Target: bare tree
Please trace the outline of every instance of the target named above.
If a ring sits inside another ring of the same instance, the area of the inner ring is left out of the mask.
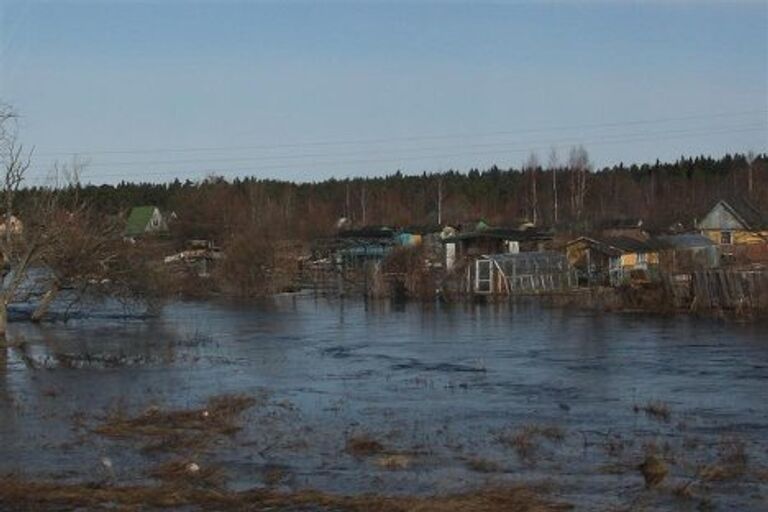
[[[583,213],[587,188],[587,181],[591,166],[587,151],[582,145],[571,148],[569,156],[569,168],[571,176],[571,201],[572,213],[577,220],[580,220]]]
[[[529,174],[530,184],[530,209],[531,221],[535,226],[538,222],[538,209],[537,176],[540,166],[538,158],[535,153],[531,152],[523,167],[524,171]]]
[[[0,342],[4,342],[7,324],[7,306],[11,302],[26,278],[27,272],[38,247],[38,240],[22,240],[23,229],[14,215],[14,200],[30,166],[32,150],[26,151],[22,144],[18,142],[16,120],[16,115],[10,107],[0,105],[0,159],[2,174],[2,204],[4,208],[3,235],[0,239],[0,251],[2,255],[2,272],[0,276]]]
[[[442,174],[438,178],[438,183],[437,218],[437,224],[442,227],[442,219],[443,199]]]
[[[0,230],[0,251],[2,255],[2,272],[0,278],[0,343],[4,343],[7,330],[7,311],[10,303],[27,301],[38,296],[41,284],[44,291],[31,320],[40,320],[63,287],[82,292],[95,284],[103,285],[111,296],[145,300],[152,296],[155,276],[149,268],[141,265],[141,255],[130,253],[136,249],[123,242],[119,235],[120,227],[91,211],[79,198],[79,177],[84,163],[74,159],[72,166],[56,166],[52,184],[37,190],[27,198],[23,210],[17,206],[16,199],[31,164],[32,151],[26,151],[18,141],[14,114],[9,110],[1,110],[0,115],[0,153],[2,176],[0,205],[4,208]],[[68,185],[62,186],[58,180],[63,177]],[[35,280],[30,279],[33,267]]]
[[[548,163],[548,168],[552,175],[552,186],[553,208],[553,224],[558,224],[558,185],[557,178],[559,162],[556,148],[552,147],[549,154]]]
[[[362,225],[367,225],[367,216],[366,187],[365,182],[363,182],[360,193],[361,212],[362,220]]]

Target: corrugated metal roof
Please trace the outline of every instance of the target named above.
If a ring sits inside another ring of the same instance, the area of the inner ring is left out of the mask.
[[[693,233],[686,233],[688,234],[668,235],[663,235],[656,237],[656,238],[664,248],[677,249],[689,248],[708,247],[717,245],[712,240],[705,236]]]

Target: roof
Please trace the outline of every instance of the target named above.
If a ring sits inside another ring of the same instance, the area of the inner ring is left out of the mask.
[[[602,223],[600,227],[603,229],[640,229],[643,225],[643,220],[639,218],[619,218],[608,220]]]
[[[402,233],[408,233],[413,234],[424,235],[436,233],[440,233],[445,227],[438,224],[433,225],[415,225],[403,227],[400,231]]]
[[[691,233],[686,234],[670,235],[662,235],[655,238],[664,248],[673,249],[678,249],[695,248],[717,246],[710,238],[699,234]]]
[[[612,256],[616,256],[627,253],[644,253],[653,252],[663,248],[662,244],[656,239],[651,239],[643,241],[628,237],[601,237],[597,238],[585,237],[580,237],[569,242],[568,245],[581,241],[586,241],[606,254]]]
[[[480,231],[475,231],[463,233],[448,237],[442,241],[449,243],[465,240],[488,238],[515,241],[544,241],[553,239],[551,233],[534,229],[521,229],[499,228],[487,228]]]
[[[338,233],[338,238],[354,238],[367,239],[390,238],[394,237],[394,230],[385,226],[367,226],[352,230],[343,230]]]
[[[152,217],[156,207],[152,206],[139,206],[132,208],[127,219],[124,234],[127,236],[136,236],[144,233]]]
[[[624,252],[630,252],[639,253],[656,251],[662,248],[661,244],[656,239],[640,240],[629,237],[608,237],[600,239],[605,243]]]
[[[721,203],[728,210],[748,229],[757,230],[768,229],[768,214],[758,209],[755,205],[745,198],[733,198],[728,201],[724,200],[720,200],[716,205]]]

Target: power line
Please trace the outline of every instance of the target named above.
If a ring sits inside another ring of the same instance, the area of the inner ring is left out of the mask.
[[[587,124],[565,125],[480,133],[416,135],[386,138],[316,141],[238,146],[168,148],[128,149],[44,152],[37,156],[70,156],[87,155],[128,154],[214,152],[241,151],[259,149],[276,149],[321,146],[339,146],[357,144],[376,144],[392,142],[489,137],[563,130],[607,128],[626,126],[631,126],[730,117],[736,117],[748,115],[768,115],[768,109],[692,115],[687,116]]]
[[[381,153],[397,153],[401,155],[411,153],[420,153],[446,150],[446,147],[428,147],[406,148],[396,150],[382,149],[376,151],[366,150],[338,153],[311,153],[269,156],[260,156],[236,158],[194,159],[142,160],[108,162],[97,162],[89,167],[93,168],[105,168],[139,166],[173,165],[188,164],[214,164],[256,162],[276,162],[298,160],[313,158],[360,156]],[[480,148],[507,147],[512,141],[502,141],[502,142],[468,144],[461,144],[461,148]],[[653,135],[672,135],[689,133],[692,129],[697,132],[702,129],[686,128],[662,131],[654,131]],[[526,142],[526,147],[520,149],[527,149],[531,144],[536,145],[549,143],[562,144],[564,139],[555,140],[551,139]],[[764,126],[768,128],[768,122],[724,127],[720,127],[716,129],[739,129],[745,127],[757,127]],[[605,136],[608,140],[618,137],[629,137],[649,135],[646,131]],[[573,143],[579,143],[579,138],[566,139]],[[447,149],[456,148],[455,144]]]
[[[560,149],[566,148],[579,143],[590,146],[596,146],[634,142],[648,142],[657,140],[680,139],[703,136],[764,131],[767,127],[762,124],[734,128],[704,131],[689,131],[673,134],[641,134],[630,137],[584,141],[576,140],[567,143],[562,141],[556,144],[548,144],[538,147],[514,148],[492,151],[461,152],[453,153],[442,153],[406,158],[410,160],[417,160],[485,155],[489,154],[500,155],[547,150],[551,148]],[[224,174],[241,173],[257,171],[266,172],[289,169],[299,170],[299,164],[286,164],[284,165],[273,165],[265,167],[256,167],[221,169],[212,168],[200,169],[189,173],[203,175],[211,173]],[[344,166],[348,165],[403,162],[403,157],[396,158],[344,160],[336,161],[316,161],[305,165],[309,167],[326,166]],[[171,170],[143,172],[141,178],[152,176],[181,177],[179,171]],[[95,175],[93,179],[99,179],[119,177],[125,177],[125,172],[119,173],[102,173]],[[40,177],[27,179],[27,181],[45,182],[49,178]]]

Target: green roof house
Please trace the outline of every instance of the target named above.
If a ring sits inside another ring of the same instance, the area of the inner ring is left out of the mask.
[[[129,214],[123,236],[131,238],[141,236],[146,234],[163,232],[168,230],[166,221],[158,208],[154,206],[140,206],[132,208]]]

